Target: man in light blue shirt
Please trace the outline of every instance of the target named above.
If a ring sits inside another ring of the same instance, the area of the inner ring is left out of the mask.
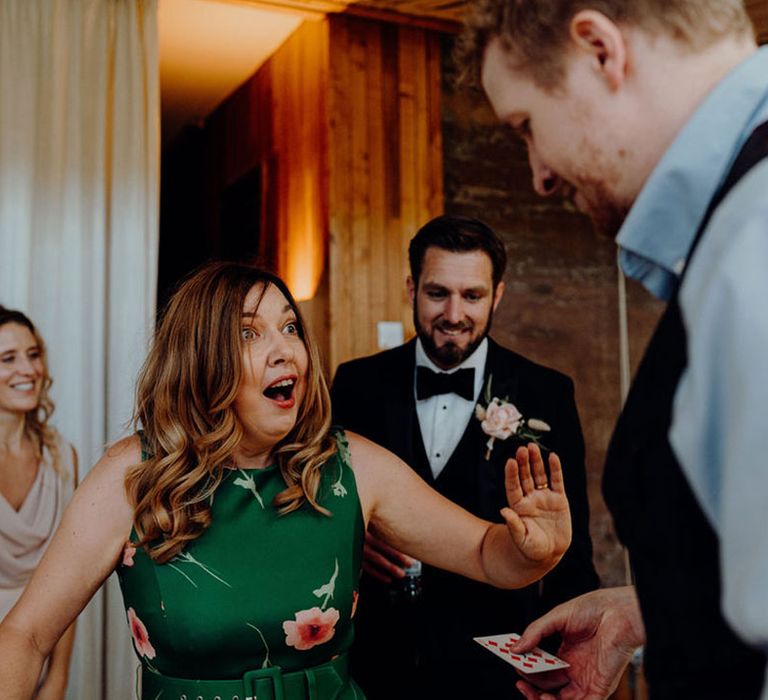
[[[645,397],[626,409],[614,436],[608,465],[617,526],[636,565],[638,586],[597,591],[563,604],[529,627],[518,649],[526,650],[543,636],[559,631],[571,668],[518,684],[528,698],[600,698],[609,695],[634,649],[646,642],[652,698],[768,698],[763,679],[768,632],[768,460],[763,440],[768,422],[768,159],[768,85],[768,50],[758,50],[741,0],[601,0],[592,7],[584,0],[477,0],[461,45],[466,70],[480,80],[498,117],[517,131],[527,144],[535,189],[540,195],[563,194],[591,217],[597,229],[618,238],[622,269],[671,304],[640,370],[632,392]],[[728,636],[702,638],[692,616],[687,649],[675,606],[683,610],[701,589],[710,592],[711,606],[700,611]],[[700,579],[693,571],[647,570],[655,562],[699,563],[689,552],[670,552],[671,542],[694,542],[699,534],[710,546],[712,565]],[[661,422],[663,444],[634,439],[628,426],[655,439],[653,424]],[[669,390],[668,408],[659,397],[659,415],[655,415],[649,385]],[[647,536],[657,518],[674,526],[654,539]],[[714,648],[743,661],[718,663]],[[687,520],[675,521],[677,497]],[[630,470],[610,462],[633,461]],[[669,371],[679,354],[679,372]],[[657,454],[659,472],[651,471]]]

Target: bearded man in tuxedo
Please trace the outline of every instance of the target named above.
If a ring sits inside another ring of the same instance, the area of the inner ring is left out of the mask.
[[[331,390],[335,422],[386,447],[412,466],[422,478],[446,497],[480,517],[501,523],[500,510],[505,504],[504,464],[531,435],[561,457],[573,523],[573,543],[557,567],[538,583],[519,590],[501,590],[426,566],[421,577],[421,595],[407,600],[398,589],[410,558],[384,544],[373,531],[367,534],[351,671],[370,699],[439,697],[443,698],[516,697],[514,671],[474,642],[472,637],[518,631],[551,606],[599,585],[592,561],[583,441],[571,380],[563,374],[533,362],[489,339],[492,317],[503,296],[506,253],[500,238],[481,221],[462,217],[439,216],[423,226],[409,244],[410,274],[407,283],[418,337],[399,347],[339,365]]]

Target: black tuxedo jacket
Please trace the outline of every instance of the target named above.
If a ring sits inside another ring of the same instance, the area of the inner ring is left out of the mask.
[[[390,589],[363,575],[351,672],[370,698],[447,697],[481,697],[495,693],[514,698],[515,671],[473,642],[471,637],[517,631],[555,605],[599,585],[592,561],[583,441],[571,380],[563,374],[530,361],[490,340],[483,387],[492,374],[492,396],[508,399],[525,417],[545,420],[553,429],[540,440],[560,456],[573,520],[573,544],[555,569],[537,584],[514,591],[504,591],[426,566],[423,575],[424,594],[419,609],[410,611],[406,619],[394,608]],[[520,444],[514,439],[496,440],[489,460],[485,460],[487,438],[478,420],[472,417],[459,443],[442,472],[434,480],[423,445],[414,399],[415,340],[397,348],[342,364],[338,369],[331,390],[334,422],[377,442],[399,456],[435,489],[474,514],[491,521],[502,522],[499,512],[505,505],[504,464]],[[404,687],[397,668],[411,664],[416,643],[418,686]],[[393,678],[395,684],[388,687],[386,678]]]

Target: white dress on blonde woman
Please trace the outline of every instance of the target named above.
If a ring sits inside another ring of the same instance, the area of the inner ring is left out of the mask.
[[[18,599],[40,560],[61,520],[63,512],[73,493],[75,482],[72,447],[57,434],[57,441],[60,457],[60,469],[58,473],[54,470],[50,453],[45,448],[34,483],[18,511],[0,494],[0,620],[2,620]]]

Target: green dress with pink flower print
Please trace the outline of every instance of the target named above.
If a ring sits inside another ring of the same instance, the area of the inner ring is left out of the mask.
[[[305,504],[300,510],[280,516],[271,502],[286,486],[276,465],[260,470],[229,470],[213,497],[211,526],[171,561],[158,565],[141,549],[128,548],[117,571],[135,647],[145,675],[155,673],[178,678],[213,680],[241,678],[248,671],[276,666],[286,673],[324,664],[348,651],[353,641],[353,626],[364,534],[364,524],[353,472],[350,467],[346,439],[339,431],[337,454],[324,465],[317,501],[332,513],[329,518]],[[333,698],[363,698],[363,692],[350,681]]]

